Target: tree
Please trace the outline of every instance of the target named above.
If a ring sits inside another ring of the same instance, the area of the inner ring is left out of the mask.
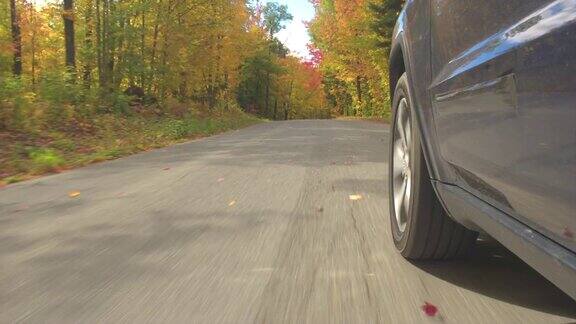
[[[263,22],[266,29],[271,40],[276,34],[284,28],[284,22],[293,20],[293,16],[289,13],[286,5],[281,5],[275,2],[268,2],[263,8]]]
[[[271,42],[268,46],[268,54],[270,57],[274,45],[278,43],[274,41],[275,35],[284,28],[284,22],[293,20],[293,16],[289,13],[286,5],[280,5],[274,2],[270,2],[265,5],[263,9],[263,24],[268,33],[268,36]],[[265,93],[266,101],[265,110],[266,114],[270,115],[270,73],[268,73],[266,79],[266,95]]]
[[[20,25],[16,0],[10,0],[11,24],[11,29],[13,49],[13,74],[18,76],[22,74],[22,45],[21,36]]]
[[[74,18],[74,5],[73,0],[64,0],[64,10],[63,14],[64,24],[65,48],[66,65],[71,71],[75,69],[76,62],[75,55],[76,55],[75,48]]]
[[[395,21],[400,10],[403,0],[312,0],[316,11],[316,16],[309,26],[312,36],[314,49],[320,53],[322,60],[319,66],[324,75],[324,82],[326,94],[334,109],[346,115],[371,116],[387,116],[390,112],[389,105],[390,95],[387,84],[388,76],[387,57],[389,50],[389,44]]]
[[[404,2],[404,0],[379,0],[369,4],[369,8],[373,13],[372,27],[375,33],[377,34],[379,42],[379,46],[389,50],[391,43],[391,39],[396,20]]]

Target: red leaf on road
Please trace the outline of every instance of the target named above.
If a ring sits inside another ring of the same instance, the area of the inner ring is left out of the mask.
[[[568,238],[573,239],[574,237],[574,233],[567,227],[565,227],[563,233],[564,236]]]
[[[167,167],[162,170],[167,171],[171,169],[170,167]]]
[[[427,302],[421,307],[427,316],[434,316],[437,314],[438,310],[438,308],[434,305]]]

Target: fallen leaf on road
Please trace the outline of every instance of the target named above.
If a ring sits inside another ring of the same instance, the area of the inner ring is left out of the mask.
[[[222,182],[226,179],[224,178],[220,178],[216,181],[218,182]]]
[[[437,313],[438,312],[438,308],[434,305],[427,302],[421,307],[421,308],[427,316],[435,316]]]
[[[316,210],[321,213],[324,211],[324,208],[322,207],[320,207]]]
[[[68,194],[68,195],[70,198],[74,198],[80,196],[81,193],[77,191],[73,191]]]
[[[354,194],[356,195],[349,195],[349,199],[353,201],[361,200],[362,198],[362,196],[358,194]]]
[[[574,233],[567,227],[565,227],[563,233],[564,236],[568,238],[573,239],[574,237]]]
[[[29,208],[27,205],[22,205],[13,211],[18,212],[26,210]]]
[[[229,207],[230,205],[230,207],[235,205],[236,203],[236,201],[235,200],[231,201],[228,205]]]
[[[171,169],[170,167],[167,167],[162,170],[167,171]]]

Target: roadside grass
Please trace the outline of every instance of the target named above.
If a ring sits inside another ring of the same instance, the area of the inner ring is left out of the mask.
[[[338,120],[356,120],[369,121],[383,123],[389,124],[390,122],[391,117],[387,115],[383,117],[363,117],[345,116],[341,116],[335,118]]]
[[[238,110],[206,114],[189,114],[181,118],[167,117],[122,116],[117,114],[98,115],[91,121],[90,132],[69,131],[54,131],[35,134],[25,133],[0,133],[0,187],[49,173],[55,173],[97,162],[114,159],[139,152],[162,147],[192,139],[204,137],[248,126],[262,121],[262,120]]]

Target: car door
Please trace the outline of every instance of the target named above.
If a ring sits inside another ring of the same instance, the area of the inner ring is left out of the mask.
[[[576,229],[576,0],[545,1],[541,0],[431,0],[432,58],[433,81],[430,87],[435,125],[442,159],[454,175],[451,181],[573,251],[576,251],[575,237]]]

